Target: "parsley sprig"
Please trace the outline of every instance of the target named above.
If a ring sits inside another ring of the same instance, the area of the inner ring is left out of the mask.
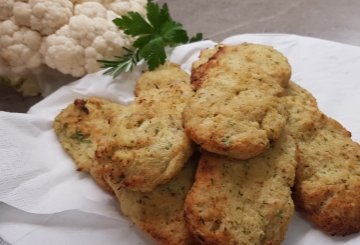
[[[147,13],[146,19],[137,12],[130,12],[119,18],[114,19],[113,21],[117,27],[125,32],[126,34],[136,38],[132,48],[124,48],[124,56],[115,56],[115,60],[98,60],[98,62],[102,63],[102,68],[107,68],[104,74],[112,75],[114,77],[118,76],[120,73],[130,71],[137,65],[139,61],[143,60],[147,61],[148,69],[152,70],[165,63],[166,57],[165,47],[174,47],[178,45],[201,40],[203,38],[201,33],[197,33],[194,37],[189,38],[187,32],[183,29],[182,25],[171,18],[167,4],[165,4],[161,7],[157,4],[149,0],[146,7]]]

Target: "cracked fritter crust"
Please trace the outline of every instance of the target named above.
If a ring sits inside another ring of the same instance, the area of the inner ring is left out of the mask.
[[[184,110],[184,124],[187,134],[204,149],[211,152],[239,159],[248,159],[261,153],[269,147],[270,142],[279,138],[286,121],[286,111],[280,99],[289,81],[291,70],[286,58],[269,46],[250,44],[244,44],[236,46],[219,46],[214,49],[209,49],[202,52],[199,60],[193,64],[191,80],[196,92]]]
[[[191,88],[189,75],[173,64],[167,64],[154,71],[144,73],[138,81],[135,92],[137,96],[134,102],[127,106],[123,106],[100,99],[78,100],[74,104],[69,106],[57,116],[54,125],[55,131],[64,147],[75,160],[79,168],[91,173],[104,189],[111,190],[104,180],[105,176],[115,182],[121,181],[124,186],[134,191],[152,191],[157,185],[167,182],[179,172],[192,153],[193,149],[191,141],[186,134],[182,125],[182,113],[186,102],[193,93]],[[67,123],[67,129],[63,125]],[[72,136],[78,131],[78,135]]]
[[[296,182],[294,190],[294,198],[296,206],[316,225],[324,231],[332,235],[346,235],[360,231],[360,148],[359,144],[351,140],[351,134],[337,122],[323,114],[318,108],[314,97],[304,89],[292,83],[289,85],[289,96],[286,97],[288,108],[290,113],[288,125],[288,129],[298,142],[299,150],[299,162],[296,174]]]
[[[284,238],[288,224],[293,214],[294,207],[290,189],[293,185],[295,175],[296,159],[296,146],[292,138],[284,135],[266,152],[254,158],[247,160],[237,160],[209,153],[203,153],[196,173],[195,182],[187,196],[185,203],[185,216],[189,229],[201,244],[225,245],[232,244],[254,245],[263,244],[280,244]]]
[[[141,229],[149,234],[161,245],[195,245],[197,243],[191,236],[186,226],[184,218],[184,203],[186,195],[193,182],[197,163],[193,160],[188,162],[180,173],[167,183],[160,185],[151,192],[135,192],[119,186],[115,183],[111,184],[119,201],[122,212],[127,216]]]

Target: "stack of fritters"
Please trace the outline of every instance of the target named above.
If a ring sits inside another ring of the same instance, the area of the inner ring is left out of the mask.
[[[193,181],[193,175],[196,165],[194,161],[187,163],[193,147],[182,126],[182,111],[189,97],[193,94],[190,84],[190,77],[176,65],[168,64],[152,72],[144,73],[138,82],[135,93],[137,97],[133,103],[127,106],[123,106],[103,99],[93,98],[82,100],[77,100],[58,115],[54,123],[54,129],[64,147],[76,162],[79,170],[89,172],[100,185],[110,192],[114,192],[120,201],[120,207],[123,213],[142,229],[148,233],[161,244],[167,245],[192,244],[193,241],[185,225],[183,213],[183,207],[185,196]]]
[[[296,148],[293,138],[282,133],[287,117],[286,107],[282,101],[289,81],[291,70],[286,58],[270,47],[262,45],[242,44],[244,45],[218,47],[213,50],[206,50],[201,53],[200,61],[193,65],[192,82],[195,86],[196,94],[189,102],[184,112],[184,120],[185,130],[194,141],[200,144],[203,149],[219,154],[204,153],[196,173],[195,183],[190,190],[185,203],[185,216],[190,232],[202,244],[280,244],[283,239],[294,210],[294,206],[291,196],[291,188],[294,184],[296,161]]]
[[[250,44],[243,44],[235,46],[220,46],[202,51],[199,60],[193,64],[191,78],[176,65],[167,64],[154,71],[144,73],[137,83],[134,102],[126,107],[100,98],[78,99],[59,114],[54,123],[55,131],[64,147],[74,159],[79,170],[89,172],[103,188],[115,194],[119,201],[121,210],[140,228],[149,234],[160,244],[280,244],[283,240],[294,210],[293,194],[295,205],[321,229],[333,235],[344,235],[360,231],[360,198],[358,189],[360,185],[360,146],[351,140],[350,135],[342,126],[319,111],[316,101],[307,91],[290,81],[291,69],[285,57],[269,46]],[[188,161],[193,149],[192,140],[200,146],[201,154],[198,168],[195,160]]]
[[[360,231],[360,199],[358,188],[360,181],[360,146],[351,140],[350,135],[340,124],[321,113],[317,107],[316,100],[306,91],[292,82],[288,85],[286,81],[289,67],[284,57],[281,61],[279,54],[264,46],[246,44],[233,47],[218,48],[202,52],[200,60],[193,65],[192,80],[197,91],[185,109],[184,117],[185,128],[191,138],[206,150],[240,159],[247,158],[246,154],[237,155],[241,150],[232,153],[232,149],[239,149],[244,146],[253,154],[254,144],[248,142],[266,142],[265,138],[254,132],[265,132],[268,128],[267,135],[286,135],[293,138],[297,145],[298,152],[296,153],[298,162],[294,192],[295,205],[321,229],[333,235],[344,235]],[[264,207],[259,206],[261,199],[253,193],[262,193],[272,187],[253,184],[248,185],[238,165],[247,164],[243,161],[227,160],[217,156],[210,162],[207,154],[205,163],[201,161],[196,174],[195,182],[185,202],[186,218],[191,232],[204,244],[277,244],[281,242],[288,222],[291,215],[285,215],[280,219],[275,221],[266,217],[262,223],[235,222],[232,219],[240,220],[250,215],[249,221],[256,222],[256,218],[250,210],[255,210],[260,218]],[[267,96],[257,96],[258,91],[270,84],[271,86],[263,91],[273,96],[279,105],[285,107],[285,113],[277,113],[270,121],[257,119],[251,115],[265,115],[271,111],[268,106],[270,100],[261,100]],[[245,205],[247,201],[251,203],[244,215],[242,211],[234,212],[231,204],[221,205],[220,203],[239,203],[239,199],[229,192],[247,187],[252,190],[241,202]],[[249,160],[256,173],[260,173],[265,170],[257,161],[268,154],[272,153],[281,142],[275,137],[268,137],[268,144],[272,145],[268,150]],[[255,99],[233,89],[249,82],[255,87],[243,89],[245,92],[250,90]],[[269,237],[265,227],[266,222],[272,227],[284,227]],[[232,181],[231,189],[225,183],[232,178],[228,176],[236,176],[246,182]],[[200,190],[209,189],[212,184],[215,190],[208,195],[200,195]],[[273,93],[274,81],[278,81],[283,89]],[[246,138],[246,143],[233,146],[241,142],[238,132],[242,132],[240,136],[254,136]],[[289,190],[293,182],[283,182],[281,188]],[[197,114],[198,104],[211,103]],[[224,179],[221,184],[215,184],[220,171]],[[286,126],[282,129],[279,120],[286,117]],[[266,85],[256,85],[255,77],[259,78]],[[268,121],[271,126],[279,126],[278,130],[268,127],[263,127]],[[289,159],[286,166],[290,169],[295,166]],[[192,124],[196,119],[199,126],[199,131]],[[287,176],[291,181],[291,171],[287,171]],[[217,92],[224,96],[216,99]],[[269,167],[275,172],[276,164]],[[269,160],[262,159],[258,161],[264,163]],[[281,197],[278,193],[274,192],[274,196]],[[287,209],[291,210],[291,200]],[[217,176],[208,181],[211,175]],[[252,56],[261,56],[261,60]],[[228,172],[223,170],[231,166]],[[202,139],[204,132],[208,135]],[[213,162],[219,163],[215,168]],[[261,109],[265,112],[257,114]],[[240,68],[236,71],[235,64]],[[283,171],[279,176],[285,176]],[[258,55],[256,51],[265,55]],[[273,162],[282,162],[277,159]],[[251,110],[251,105],[256,105]],[[282,154],[276,153],[277,157]],[[214,174],[215,169],[218,175]]]

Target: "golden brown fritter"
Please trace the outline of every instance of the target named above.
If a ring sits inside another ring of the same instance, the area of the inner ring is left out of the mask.
[[[113,171],[109,177],[117,181],[121,180],[123,185],[134,191],[151,191],[158,185],[167,182],[179,172],[192,153],[193,150],[191,141],[185,133],[182,123],[182,114],[185,104],[193,93],[190,84],[189,75],[180,69],[179,66],[169,64],[151,72],[144,73],[137,83],[136,90],[136,98],[133,104],[130,105],[125,114],[121,114],[110,121],[110,128],[109,133],[112,137],[105,138],[98,146],[96,152],[97,159],[103,164],[109,166],[113,166]]]
[[[84,100],[79,99],[62,111],[56,118],[54,122],[54,129],[62,145],[75,161],[79,170],[89,172],[100,185],[106,190],[116,194],[120,202],[121,210],[141,229],[148,233],[161,244],[181,244],[185,245],[196,244],[190,235],[185,225],[183,214],[183,208],[185,196],[192,183],[196,164],[190,161],[184,169],[183,166],[192,153],[192,144],[186,135],[182,126],[182,111],[186,101],[192,94],[189,76],[176,65],[167,64],[155,71],[144,73],[137,84],[135,101],[128,106],[124,106],[99,98],[92,98]],[[151,190],[151,192],[137,192],[129,189]]]
[[[185,205],[185,218],[191,233],[202,244],[226,245],[233,244],[253,245],[264,244],[280,244],[284,238],[289,222],[293,214],[294,206],[291,197],[291,188],[295,179],[296,156],[296,145],[291,137],[283,135],[269,150],[254,158],[247,160],[237,160],[205,152],[201,158],[195,177],[195,182],[186,198]]]
[[[150,192],[134,192],[113,183],[113,188],[119,201],[122,212],[132,220],[139,228],[147,233],[155,239],[160,245],[183,245],[198,244],[191,236],[185,224],[184,215],[184,203],[186,195],[193,182],[196,166],[196,161],[190,161],[185,166],[181,172],[166,184],[160,185]]]
[[[120,181],[129,189],[139,191],[152,191],[157,185],[167,182],[179,172],[192,153],[192,143],[185,133],[182,124],[182,113],[186,102],[193,93],[191,88],[189,75],[182,71],[179,66],[172,64],[167,64],[154,71],[144,73],[137,83],[136,92],[137,97],[133,103],[128,106],[123,106],[100,99],[80,100],[82,106],[71,105],[58,116],[54,123],[55,130],[65,148],[76,161],[80,169],[90,172],[105,189],[110,190],[104,181],[104,176],[116,182]],[[74,140],[73,134],[81,135]],[[64,129],[65,123],[69,127]]]
[[[286,98],[290,115],[287,129],[294,136],[298,143],[299,151],[299,164],[296,173],[296,182],[294,190],[295,205],[316,225],[324,231],[332,235],[346,235],[360,231],[360,145],[351,140],[351,134],[337,122],[323,114],[317,107],[316,101],[314,97],[304,89],[292,83],[289,87],[289,96]]]
[[[113,192],[103,178],[107,173],[104,165],[100,164],[96,161],[95,154],[96,149],[99,143],[104,137],[108,137],[108,132],[110,127],[109,123],[114,116],[123,113],[127,109],[123,106],[103,99],[93,97],[85,100],[77,99],[59,114],[56,118],[53,126],[60,142],[65,149],[75,161],[79,171],[83,171],[88,172],[92,175],[99,185],[109,192]]]
[[[194,63],[191,77],[196,93],[189,102],[184,111],[184,125],[188,135],[205,150],[239,159],[248,159],[261,153],[269,147],[270,142],[279,138],[286,121],[286,111],[280,99],[290,78],[291,69],[285,57],[275,50],[268,46],[251,44],[243,44],[235,46],[219,46],[214,49],[206,50],[201,53],[200,60]]]
[[[71,105],[57,116],[54,126],[56,132],[65,148],[75,160],[79,168],[91,173],[102,186],[109,190],[105,180],[120,182],[131,190],[146,191],[153,190],[157,185],[167,182],[179,172],[192,153],[192,143],[185,133],[182,124],[182,112],[186,102],[193,93],[191,88],[189,75],[182,71],[178,65],[167,64],[154,71],[144,73],[137,83],[136,90],[137,97],[133,103],[128,106],[123,106],[101,99],[79,100],[75,101],[82,106]],[[69,128],[64,129],[65,123]]]
[[[126,114],[127,107],[105,100],[97,98],[90,98],[86,100],[77,100],[66,108],[56,119],[54,123],[54,127],[61,143],[71,156],[75,160],[79,170],[89,172],[99,184],[109,192],[114,192],[119,200],[122,212],[132,220],[139,228],[148,233],[161,244],[174,245],[186,245],[195,244],[186,227],[183,215],[183,207],[186,194],[192,183],[196,167],[196,161],[189,162],[180,173],[167,183],[159,186],[151,192],[139,192],[131,191],[124,187],[121,182],[111,182],[115,180],[109,178],[112,169],[97,162],[95,155],[96,145],[104,138],[109,137],[108,133],[110,129],[109,123],[115,115],[122,114]]]

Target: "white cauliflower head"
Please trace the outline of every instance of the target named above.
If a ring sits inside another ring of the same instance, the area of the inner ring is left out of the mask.
[[[38,68],[42,62],[42,58],[39,50],[41,46],[42,40],[41,35],[37,32],[30,29],[26,27],[20,27],[16,24],[14,20],[10,19],[2,22],[0,22],[0,58],[10,69],[12,73],[19,74],[26,72],[26,71]]]
[[[115,55],[122,55],[122,48],[130,45],[132,40],[121,31],[112,23],[112,19],[117,15],[111,11],[106,10],[102,5],[96,2],[86,2],[75,7],[75,15],[70,19],[69,24],[64,26],[54,34],[47,37],[43,43],[41,50],[46,64],[51,68],[56,69],[65,74],[71,74],[72,76],[79,77],[99,70],[99,65],[97,59],[111,58]]]
[[[13,82],[18,88],[21,81],[21,92],[28,95],[37,93],[35,88],[40,74],[49,67],[57,70],[64,74],[68,74],[78,77],[100,70],[98,59],[109,59],[116,55],[122,55],[123,47],[129,47],[133,40],[122,32],[112,23],[113,19],[130,11],[137,11],[145,15],[146,0],[25,0],[0,0],[0,77],[6,78]]]
[[[73,5],[71,1],[67,0],[60,0],[56,1],[50,0],[30,0],[27,2],[16,2],[14,5],[13,12],[16,22],[22,25],[30,27],[33,30],[37,30],[43,35],[48,35],[56,32],[59,28],[68,23],[69,19],[73,14]]]

